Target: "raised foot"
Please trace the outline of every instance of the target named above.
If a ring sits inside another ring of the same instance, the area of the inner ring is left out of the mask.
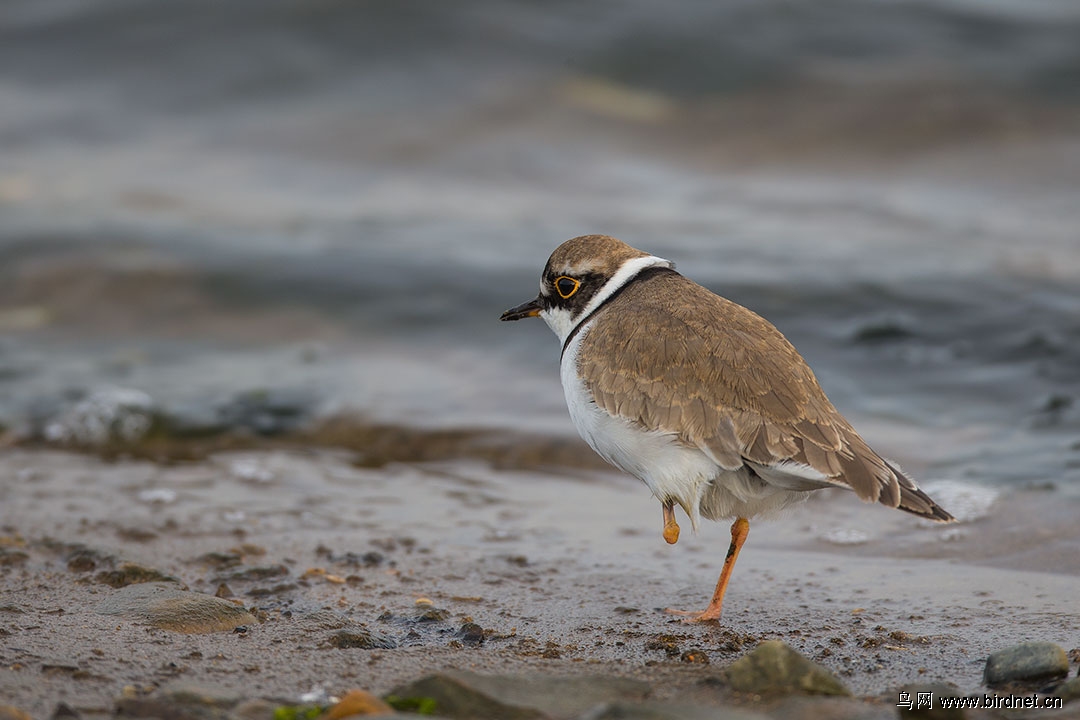
[[[720,617],[720,610],[714,611],[710,608],[703,611],[687,611],[670,608],[665,608],[664,612],[671,615],[681,616],[683,622],[691,623],[704,622],[710,622],[719,623]]]
[[[674,504],[672,500],[663,504],[663,518],[664,522],[663,537],[668,544],[674,544],[678,541],[680,533],[680,529],[675,517],[673,508]]]

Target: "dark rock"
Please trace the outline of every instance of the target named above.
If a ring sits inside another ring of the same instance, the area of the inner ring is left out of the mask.
[[[75,551],[68,557],[67,568],[73,572],[88,572],[97,569],[99,559],[99,555],[94,551],[84,548],[80,548]]]
[[[412,699],[419,702],[425,699],[432,701],[434,714],[448,718],[466,720],[477,718],[499,718],[503,720],[542,720],[548,716],[533,708],[503,703],[458,679],[442,674],[435,674],[397,688],[384,698],[392,706],[403,710]]]
[[[991,686],[1012,683],[1040,682],[1065,677],[1068,673],[1068,659],[1064,649],[1051,642],[1027,642],[993,653],[988,657],[984,673],[984,681]]]
[[[196,558],[196,562],[221,570],[232,568],[242,564],[243,558],[239,553],[233,552],[215,552],[206,553]]]
[[[474,622],[465,622],[459,629],[455,636],[463,645],[475,647],[483,644],[485,638],[483,628]]]
[[[256,625],[257,619],[243,608],[229,601],[203,594],[185,591],[175,584],[158,582],[132,585],[121,590],[99,604],[96,611],[101,614],[116,615],[144,622],[161,629],[187,633],[204,633],[230,631],[241,625]]]
[[[643,701],[651,691],[651,685],[637,680],[606,676],[594,676],[546,677],[534,675],[516,676],[504,676],[484,675],[461,671],[451,671],[446,674],[473,689],[504,704],[535,709],[544,714],[560,718],[577,716],[599,705],[606,703],[635,703]]]
[[[364,628],[357,628],[346,630],[340,630],[330,636],[328,641],[331,647],[345,649],[393,649],[397,647],[397,643],[391,638],[374,633]]]
[[[66,703],[60,702],[55,709],[49,720],[76,720],[82,717],[80,713]]]
[[[0,567],[9,567],[20,566],[26,562],[29,558],[28,554],[20,550],[14,550],[6,548],[0,548]]]
[[[779,640],[769,640],[761,643],[751,652],[733,663],[722,672],[722,676],[731,689],[739,692],[773,696],[792,694],[825,695],[851,695],[850,691],[826,669],[810,661]]]
[[[432,605],[421,604],[417,606],[416,613],[412,620],[419,622],[442,622],[446,620],[450,617],[450,612],[445,609],[436,607]]]
[[[116,588],[120,588],[136,584],[156,582],[164,582],[175,583],[179,582],[176,578],[155,569],[129,562],[121,564],[116,570],[99,572],[94,581]]]
[[[233,581],[260,581],[284,576],[289,574],[288,568],[280,563],[276,565],[251,567],[241,570],[216,577],[213,581],[219,583]]]
[[[122,527],[117,529],[117,535],[120,539],[128,541],[144,543],[154,540],[158,538],[158,534],[154,531],[142,528],[132,527]]]

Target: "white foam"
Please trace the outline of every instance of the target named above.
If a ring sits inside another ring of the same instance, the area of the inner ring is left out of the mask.
[[[988,516],[992,506],[1000,495],[1000,491],[989,487],[953,480],[940,480],[921,484],[922,489],[942,507],[954,516],[958,522],[969,522]]]
[[[140,501],[148,503],[155,503],[166,504],[174,502],[177,497],[176,491],[168,488],[155,488],[142,490],[137,494]]]
[[[833,528],[822,535],[821,539],[832,544],[841,545],[858,545],[867,543],[870,539],[870,535],[862,530],[847,528]]]

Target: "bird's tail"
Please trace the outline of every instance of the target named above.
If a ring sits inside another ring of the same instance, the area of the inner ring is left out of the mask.
[[[900,487],[900,500],[897,508],[915,515],[928,519],[940,522],[951,522],[956,519],[940,506],[916,485],[914,481],[909,477],[893,463],[886,461],[886,465],[894,474]]]

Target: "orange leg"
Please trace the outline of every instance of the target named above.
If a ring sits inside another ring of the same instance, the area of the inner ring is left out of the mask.
[[[713,621],[720,620],[723,598],[736,560],[749,532],[749,523],[747,519],[741,517],[736,519],[731,528],[731,542],[712,598],[707,608],[699,613],[687,612],[668,609],[669,613],[687,616],[687,621],[693,622],[700,621]]]
[[[673,501],[668,501],[663,504],[663,518],[664,522],[663,537],[668,544],[675,544],[678,540],[680,533],[680,529],[675,518]]]

